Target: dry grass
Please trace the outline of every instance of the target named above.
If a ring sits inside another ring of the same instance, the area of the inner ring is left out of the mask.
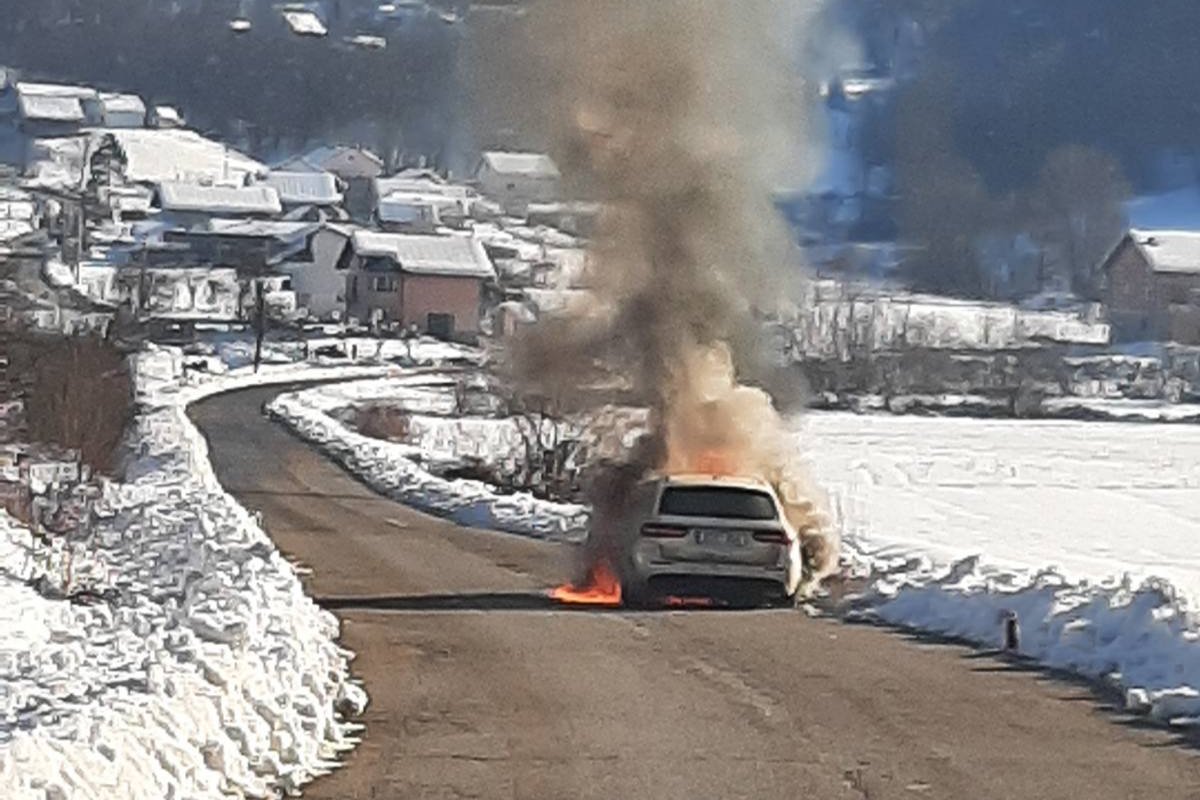
[[[18,391],[24,397],[29,437],[34,441],[50,443],[78,450],[84,462],[103,472],[109,472],[115,467],[119,445],[132,413],[133,396],[131,379],[125,355],[110,343],[96,337],[50,337],[16,336],[7,342],[9,360],[8,381],[19,385]]]

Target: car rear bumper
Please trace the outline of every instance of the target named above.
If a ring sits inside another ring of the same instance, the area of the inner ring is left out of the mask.
[[[632,579],[643,586],[649,585],[655,579],[660,577],[747,580],[774,583],[779,585],[786,595],[794,592],[799,583],[800,566],[785,555],[772,564],[746,563],[716,560],[674,559],[664,556],[660,548],[651,543],[643,542],[634,547],[631,560]]]

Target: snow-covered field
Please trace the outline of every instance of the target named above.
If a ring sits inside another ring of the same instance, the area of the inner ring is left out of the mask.
[[[1044,663],[1110,681],[1126,689],[1132,707],[1147,705],[1162,719],[1200,716],[1200,634],[1195,615],[1200,599],[1200,502],[1200,427],[1116,423],[1043,422],[813,414],[796,421],[797,444],[828,492],[844,533],[848,560],[871,581],[860,606],[887,622],[998,645],[1003,613],[1016,612],[1022,629],[1021,652]]]
[[[91,605],[77,604],[31,588],[27,580],[39,571],[53,584],[63,578],[64,545],[35,547],[29,532],[0,511],[0,748],[0,796],[6,798],[188,798],[287,794],[336,764],[340,753],[354,745],[356,726],[346,720],[365,706],[366,694],[348,678],[348,653],[337,646],[338,621],[305,597],[299,579],[252,517],[222,490],[212,472],[204,440],[186,417],[187,404],[208,394],[253,384],[330,377],[384,375],[381,367],[312,368],[302,364],[274,366],[260,374],[197,375],[185,380],[178,351],[160,350],[141,356],[135,365],[140,404],[130,439],[132,454],[124,482],[107,484],[100,506],[102,517],[90,542],[73,544],[72,586],[106,593],[110,599]]]
[[[1106,681],[1125,690],[1128,704],[1169,722],[1200,717],[1200,552],[1194,544],[1200,536],[1200,426],[961,419],[813,412],[791,421],[796,447],[826,491],[843,539],[846,568],[865,579],[866,589],[849,603],[855,614],[992,646],[1000,644],[1003,616],[1015,613],[1021,629],[1020,652],[1041,662]],[[466,523],[543,536],[577,538],[585,509],[499,495],[478,482],[447,482],[422,469],[421,462],[470,454],[502,454],[511,444],[504,422],[415,419],[411,444],[384,443],[355,433],[325,413],[363,399],[398,398],[416,412],[446,412],[445,392],[383,380],[300,391],[278,400],[271,410],[385,493]]]

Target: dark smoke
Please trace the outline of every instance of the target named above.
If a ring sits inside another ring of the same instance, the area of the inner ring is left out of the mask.
[[[796,3],[675,0],[553,1],[531,11],[532,52],[559,81],[544,108],[556,155],[581,192],[604,202],[606,210],[592,244],[588,281],[595,300],[588,311],[535,326],[516,349],[517,375],[531,391],[584,385],[600,373],[619,374],[650,409],[649,433],[618,467],[597,476],[593,489],[597,541],[616,528],[633,484],[648,472],[709,471],[760,477],[780,487],[794,522],[821,553],[821,572],[832,566],[834,549],[818,508],[822,505],[786,445],[788,437],[768,394],[738,381],[755,368],[762,316],[781,310],[800,271],[788,237],[769,200],[773,187],[802,182],[808,159],[801,102],[805,95],[786,54],[811,7]]]

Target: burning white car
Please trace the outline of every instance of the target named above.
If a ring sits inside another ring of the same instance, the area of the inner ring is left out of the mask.
[[[618,567],[624,603],[638,606],[653,598],[677,596],[729,599],[739,604],[791,602],[799,592],[805,571],[800,533],[789,522],[777,492],[768,482],[751,478],[704,475],[674,475],[643,481],[634,491],[622,562]]]

